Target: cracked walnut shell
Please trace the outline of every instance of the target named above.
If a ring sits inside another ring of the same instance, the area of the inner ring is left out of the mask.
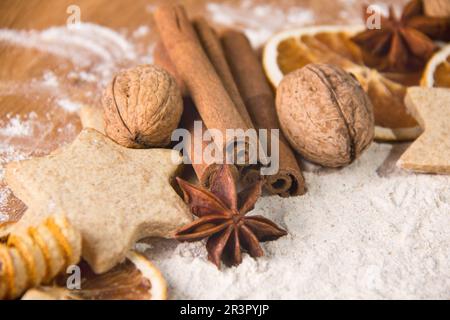
[[[172,131],[176,129],[179,123],[183,109],[183,104],[180,91],[175,81],[170,74],[163,69],[152,65],[143,65],[123,71],[116,75],[105,91],[103,97],[103,105],[105,121],[105,131],[108,136],[122,146],[133,148],[160,147],[167,146],[170,142]]]
[[[322,64],[310,64],[289,74],[282,81],[277,89],[276,106],[279,119],[282,129],[294,149],[308,160],[329,167],[339,167],[347,165],[357,158],[373,139],[374,131],[374,121],[373,108],[368,96],[354,77],[337,66]]]

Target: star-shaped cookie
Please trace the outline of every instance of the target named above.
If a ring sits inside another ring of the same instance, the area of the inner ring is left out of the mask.
[[[124,259],[131,246],[139,239],[150,236],[171,237],[174,231],[192,220],[190,211],[169,183],[170,178],[175,174],[181,163],[182,159],[177,151],[164,149],[130,149],[122,147],[100,133],[92,129],[84,129],[72,143],[47,156],[8,164],[6,172],[6,180],[16,196],[23,200],[29,209],[13,228],[21,228],[35,223],[50,215],[64,213],[70,221],[81,233],[83,240],[83,256],[97,274],[105,272]]]
[[[442,88],[430,88],[412,87],[408,89],[405,99],[405,103],[421,126],[424,132],[406,151],[397,162],[398,166],[404,169],[420,172],[446,174],[450,174],[450,89]]]

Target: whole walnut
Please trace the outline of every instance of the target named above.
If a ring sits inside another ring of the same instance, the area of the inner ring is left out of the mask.
[[[183,111],[183,103],[180,91],[175,81],[170,74],[161,68],[151,65],[143,65],[123,71],[116,75],[103,94],[103,104],[105,123],[105,131],[108,136],[119,144],[131,148],[160,147],[167,146],[170,142],[172,131],[177,128]]]
[[[336,66],[323,64],[310,64],[289,74],[282,80],[277,90],[276,99],[276,107],[281,127],[286,137],[297,152],[310,161],[329,167],[339,167],[349,164],[360,155],[373,139],[374,131],[374,121],[373,108],[368,96],[354,77],[342,69]]]

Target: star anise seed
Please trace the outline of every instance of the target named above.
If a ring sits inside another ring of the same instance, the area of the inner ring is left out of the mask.
[[[242,251],[248,252],[249,256],[256,257],[264,256],[264,252],[259,243],[266,241],[271,241],[287,234],[287,232],[268,219],[258,215],[246,216],[248,212],[252,210],[257,200],[261,196],[262,180],[238,194],[236,188],[236,182],[228,165],[223,165],[218,171],[210,185],[210,190],[191,184],[182,179],[176,178],[183,192],[186,203],[190,206],[192,213],[198,217],[195,221],[179,229],[174,237],[180,241],[196,241],[208,238],[206,246],[208,253],[208,259],[219,268],[222,260],[228,265],[239,265],[242,261]]]
[[[450,17],[444,18],[431,17],[425,16],[423,6],[422,0],[411,0],[404,8],[401,18],[397,18],[391,5],[388,17],[381,16],[381,29],[368,29],[354,36],[352,40],[360,46],[367,58],[366,61],[371,66],[383,71],[403,72],[421,70],[438,47],[433,40],[450,41]],[[364,18],[366,22],[368,18],[367,8],[364,8]]]

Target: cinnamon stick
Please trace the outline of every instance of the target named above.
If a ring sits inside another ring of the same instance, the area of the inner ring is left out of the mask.
[[[197,18],[193,20],[193,24],[203,48],[216,71],[224,86],[237,109],[249,128],[254,128],[251,118],[243,101],[236,84],[228,64],[219,38],[214,29],[211,28],[207,21],[203,18]]]
[[[240,32],[229,30],[224,33],[221,37],[223,48],[229,65],[235,80],[248,111],[254,124],[257,129],[280,129],[276,114],[274,94],[266,78],[260,62],[245,35]],[[293,152],[286,139],[280,130],[279,139],[279,170],[277,174],[266,177],[266,187],[269,192],[273,194],[277,194],[284,197],[291,196],[300,195],[305,193],[305,182],[302,172]],[[255,176],[254,169],[247,169],[252,180]]]
[[[246,122],[241,116],[237,108],[203,49],[201,44],[195,31],[187,16],[183,7],[178,5],[173,6],[163,5],[158,8],[154,14],[155,22],[161,37],[162,42],[180,78],[185,84],[206,127],[210,129],[214,128],[220,131],[224,138],[225,143],[219,147],[226,149],[229,144],[235,146],[235,137],[227,137],[226,129],[242,129],[245,131],[250,128]]]
[[[220,167],[218,164],[214,163],[208,164],[202,161],[202,155],[205,150],[212,142],[202,141],[200,146],[196,147],[193,138],[195,135],[194,125],[195,121],[200,121],[202,125],[201,130],[203,132],[207,129],[204,125],[199,114],[194,105],[192,99],[188,98],[189,94],[184,83],[176,71],[176,69],[166,51],[161,41],[156,44],[154,51],[154,58],[155,64],[163,68],[173,76],[181,89],[184,97],[184,111],[181,120],[180,126],[188,131],[192,139],[190,141],[189,145],[185,147],[186,154],[190,160],[200,184],[205,187],[209,187],[210,183],[214,177],[215,174]],[[236,166],[230,165],[231,172],[235,175],[236,180],[238,180],[240,176],[239,171]]]
[[[198,179],[201,185],[208,188],[210,184],[220,166],[214,163],[209,164],[202,161],[204,151],[212,142],[205,141],[202,139],[200,146],[196,147],[194,139],[194,132],[195,130],[194,125],[195,121],[200,121],[202,126],[201,130],[203,133],[206,129],[191,99],[186,97],[184,100],[184,111],[182,116],[180,125],[188,131],[191,137],[190,144],[185,149]],[[231,170],[237,179],[239,175],[238,169],[234,165],[230,165]]]
[[[158,41],[154,48],[153,55],[155,64],[161,67],[171,74],[175,80],[181,92],[183,97],[189,96],[189,93],[184,82],[181,78],[171,60],[162,42]]]
[[[201,118],[197,111],[193,102],[189,97],[189,94],[183,81],[179,76],[162,43],[158,41],[154,51],[154,60],[156,65],[160,66],[170,73],[176,80],[179,86],[186,89],[184,101],[184,109],[181,121],[180,126],[188,131],[191,137],[190,143],[186,146],[185,150],[187,153],[200,184],[205,187],[209,187],[211,181],[219,168],[219,164],[213,163],[209,164],[203,161],[202,156],[205,150],[212,142],[202,141],[200,146],[196,147],[193,139],[195,135],[194,125],[195,121],[201,121],[202,126],[201,131],[203,132],[207,129],[201,120]],[[233,164],[231,171],[236,175],[236,179],[239,179],[240,175],[238,169]]]

